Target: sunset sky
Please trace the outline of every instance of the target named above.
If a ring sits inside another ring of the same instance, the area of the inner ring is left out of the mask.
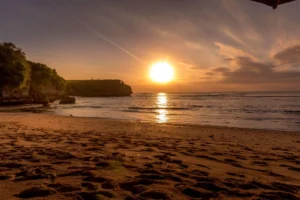
[[[25,51],[28,59],[44,63],[57,70],[60,75],[67,79],[121,79],[133,87],[134,92],[176,92],[241,91],[274,90],[299,90],[300,80],[300,11],[300,0],[279,6],[275,11],[270,7],[247,0],[106,0],[0,0],[0,42],[8,41],[14,43]],[[151,82],[149,78],[149,66],[154,63],[165,59],[175,67],[175,80],[167,84],[159,84]]]

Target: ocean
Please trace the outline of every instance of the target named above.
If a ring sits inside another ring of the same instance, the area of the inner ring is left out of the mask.
[[[76,97],[76,104],[70,105],[61,105],[57,102],[52,105],[52,111],[57,114],[66,116],[91,117],[132,120],[139,121],[161,123],[190,124],[212,125],[234,127],[264,129],[292,131],[300,131],[300,92],[243,92],[239,93],[146,93],[134,94],[129,97],[118,97],[96,98]]]

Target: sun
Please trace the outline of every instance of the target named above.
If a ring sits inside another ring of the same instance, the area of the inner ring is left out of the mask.
[[[162,61],[163,62],[158,62],[152,65],[150,69],[150,77],[152,80],[152,81],[160,83],[167,83],[171,81],[174,77],[174,72],[173,68],[168,62]]]

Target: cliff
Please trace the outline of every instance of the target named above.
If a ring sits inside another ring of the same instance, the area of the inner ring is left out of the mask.
[[[50,68],[45,64],[28,61],[24,52],[12,43],[0,43],[0,105],[10,105],[34,103],[46,104],[62,97],[66,95],[94,97],[113,96],[128,96],[132,94],[132,90],[130,86],[119,80],[75,80],[66,82],[63,78],[59,76],[55,70]]]
[[[38,103],[41,101],[51,102],[64,95],[65,93],[66,82],[63,78],[58,75],[55,69],[52,69],[43,64],[39,63],[29,62],[31,67],[31,81],[29,93],[29,96],[33,98]]]
[[[120,96],[130,96],[132,93],[132,89],[131,87],[120,80],[69,80],[71,81],[67,81],[66,91],[68,95],[78,96],[93,97],[104,97],[111,96],[115,97]]]
[[[28,97],[30,86],[30,80],[31,68],[29,64],[26,60],[25,55],[21,50],[11,43],[0,43],[0,98],[10,98],[14,97],[15,98]]]
[[[55,70],[50,69],[50,68],[43,64],[27,61],[25,54],[22,50],[11,43],[0,43],[0,105],[11,105],[29,103],[46,103],[54,100],[65,93],[65,80],[58,75]]]

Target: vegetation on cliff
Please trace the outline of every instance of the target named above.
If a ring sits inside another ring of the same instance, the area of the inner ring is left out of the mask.
[[[64,95],[66,83],[64,79],[58,75],[55,69],[51,69],[45,65],[40,63],[37,63],[29,61],[29,63],[31,67],[31,82],[29,94],[35,99],[43,99],[50,100],[50,101],[54,100],[59,96],[60,96]]]
[[[17,47],[12,43],[7,43],[5,42],[0,44],[0,103],[4,104],[32,103],[44,103],[53,100],[57,98],[65,93],[65,80],[57,74],[55,70],[51,69],[44,64],[32,62],[27,60],[25,54],[21,49]]]
[[[132,88],[128,85],[126,85],[123,81],[119,80],[70,80],[72,81],[67,81],[67,90],[66,90],[68,95],[94,97],[116,96],[128,96],[132,94]]]
[[[22,96],[27,94],[29,89],[30,75],[30,66],[26,60],[25,53],[21,51],[21,49],[16,47],[13,43],[9,43],[3,42],[5,43],[0,43],[0,97],[4,96]]]
[[[66,95],[83,96],[90,96],[94,97],[99,96],[128,96],[132,94],[132,89],[122,81],[118,80],[86,80],[70,81],[66,82],[63,78],[58,75],[55,69],[51,69],[47,65],[30,61],[27,60],[24,52],[12,43],[2,42],[4,43],[0,43],[0,105],[10,105],[28,103],[41,103],[46,104],[59,98]]]

